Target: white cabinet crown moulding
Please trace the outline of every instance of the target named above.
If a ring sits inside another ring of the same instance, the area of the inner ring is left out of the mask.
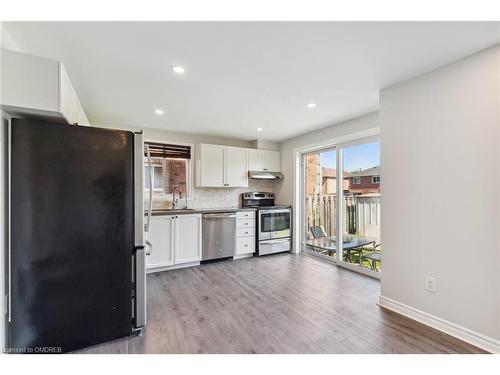
[[[195,168],[196,176],[195,181],[197,187],[248,187],[248,179],[249,171],[275,172],[280,172],[280,155],[279,151],[273,151],[220,145],[206,144],[198,144],[196,147],[196,163]]]
[[[90,126],[89,122],[62,62],[33,55],[2,49],[1,54],[1,108],[14,117],[33,118],[43,118],[51,121]]]

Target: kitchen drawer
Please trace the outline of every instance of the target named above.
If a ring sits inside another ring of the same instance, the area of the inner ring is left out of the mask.
[[[243,237],[237,238],[236,255],[239,255],[253,253],[255,252],[255,236],[252,236],[248,237]]]
[[[253,226],[252,228],[248,227],[249,228],[238,228],[237,231],[237,237],[244,237],[251,236],[255,236],[255,229]]]
[[[237,227],[238,229],[243,228],[255,228],[256,225],[255,220],[256,219],[240,219],[242,220],[237,220]]]
[[[237,214],[237,219],[241,220],[250,219],[255,219],[256,212],[254,211],[238,211]]]

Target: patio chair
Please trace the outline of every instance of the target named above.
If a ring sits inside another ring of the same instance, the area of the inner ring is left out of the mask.
[[[362,261],[366,259],[366,260],[370,261],[372,270],[377,271],[376,264],[376,262],[381,262],[381,253],[380,249],[381,243],[376,243],[374,242],[372,246],[369,248],[363,248],[366,250],[370,250],[370,252],[364,255],[361,252],[360,261],[360,266],[362,263]]]
[[[310,229],[312,235],[314,239],[322,238],[327,237],[327,236],[322,226],[311,226]],[[314,250],[315,251],[321,254],[326,253],[331,257],[334,253],[335,255],[335,250],[327,250],[311,246]]]

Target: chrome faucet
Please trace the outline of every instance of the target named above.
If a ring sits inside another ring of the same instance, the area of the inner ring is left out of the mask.
[[[180,199],[182,199],[182,194],[181,189],[179,185],[175,185],[173,188],[172,192],[173,196],[173,209],[178,209],[179,198]],[[178,194],[179,194],[178,198],[175,197],[176,190],[178,190]]]

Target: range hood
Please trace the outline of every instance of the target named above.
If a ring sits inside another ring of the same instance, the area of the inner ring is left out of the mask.
[[[279,172],[259,171],[250,171],[249,170],[248,175],[250,179],[267,180],[282,180],[283,178],[283,174]]]

